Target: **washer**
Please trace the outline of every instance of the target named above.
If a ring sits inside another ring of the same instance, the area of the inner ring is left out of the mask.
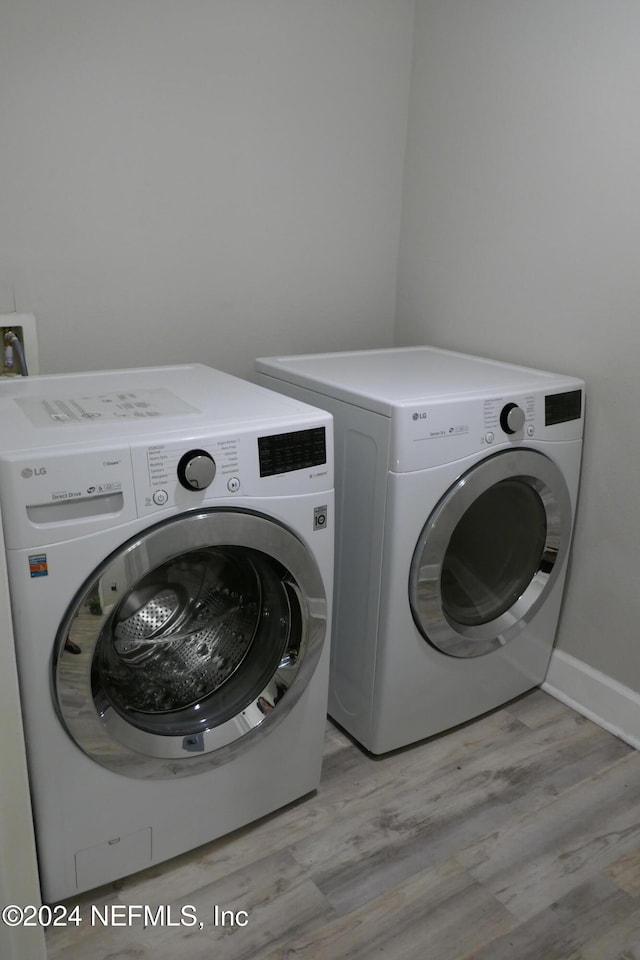
[[[404,746],[474,718],[540,683],[546,674],[558,622],[578,491],[583,429],[584,383],[580,380],[428,347],[261,359],[256,362],[260,383],[330,411],[334,418],[336,450],[336,565],[333,648],[329,698],[329,714],[369,750],[377,754]]]
[[[332,423],[329,414],[203,366],[195,365],[22,379],[0,391],[0,492],[43,899],[52,902],[125,876],[227,833],[315,789],[320,777],[327,703],[329,629],[333,567],[333,496]]]

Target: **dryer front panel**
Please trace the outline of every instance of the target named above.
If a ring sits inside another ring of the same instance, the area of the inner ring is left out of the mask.
[[[250,739],[270,731],[291,710],[313,674],[325,640],[327,601],[319,569],[305,545],[289,529],[269,518],[250,511],[211,509],[160,523],[121,547],[87,580],[72,603],[58,633],[53,663],[56,706],[68,733],[87,754],[106,767],[134,777],[174,777],[199,773],[203,767],[223,762]],[[87,656],[74,656],[74,646]]]
[[[571,500],[562,473],[548,457],[531,449],[503,451],[479,462],[457,480],[433,510],[422,531],[414,551],[409,581],[409,597],[413,618],[423,637],[439,651],[455,657],[478,657],[505,645],[525,627],[544,601],[566,559],[571,535]]]

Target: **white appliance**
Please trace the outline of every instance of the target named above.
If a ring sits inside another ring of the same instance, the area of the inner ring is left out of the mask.
[[[333,567],[333,496],[332,421],[328,414],[204,366],[195,365],[22,379],[0,389],[0,490],[43,899],[51,902],[127,875],[229,832],[313,790],[319,782],[326,720],[330,610]]]
[[[584,384],[581,380],[427,347],[258,359],[258,380],[264,385],[332,412],[335,432],[336,556],[333,639],[329,699],[329,714],[371,752],[380,753],[417,741],[475,717],[537,685],[545,676],[557,628],[578,491],[583,429]]]

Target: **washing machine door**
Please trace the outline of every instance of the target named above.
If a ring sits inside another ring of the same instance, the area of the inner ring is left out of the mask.
[[[71,737],[94,760],[127,776],[159,778],[191,775],[227,759],[253,739],[272,730],[290,711],[311,679],[325,641],[327,601],[321,575],[311,553],[293,533],[272,519],[253,512],[213,509],[163,522],[121,547],[85,583],[71,605],[59,631],[53,660],[54,684],[58,712]],[[74,643],[81,654],[71,652]]]
[[[531,449],[504,451],[479,462],[455,482],[430,515],[415,546],[410,575],[409,598],[414,621],[426,641],[445,654],[457,657],[474,657],[491,653],[515,637],[543,604],[561,570],[569,548],[571,529],[571,503],[566,483],[558,467],[546,456]]]

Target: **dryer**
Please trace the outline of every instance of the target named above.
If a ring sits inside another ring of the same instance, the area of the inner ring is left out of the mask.
[[[42,893],[49,903],[120,878],[227,833],[315,789],[320,776],[326,718],[333,555],[332,418],[326,413],[199,364],[23,379],[0,389],[0,492]]]
[[[404,746],[474,718],[539,684],[545,677],[558,623],[578,493],[584,414],[584,382],[578,379],[424,346],[257,360],[259,383],[330,411],[334,418],[336,470],[336,564],[329,714],[366,748],[376,754]]]

